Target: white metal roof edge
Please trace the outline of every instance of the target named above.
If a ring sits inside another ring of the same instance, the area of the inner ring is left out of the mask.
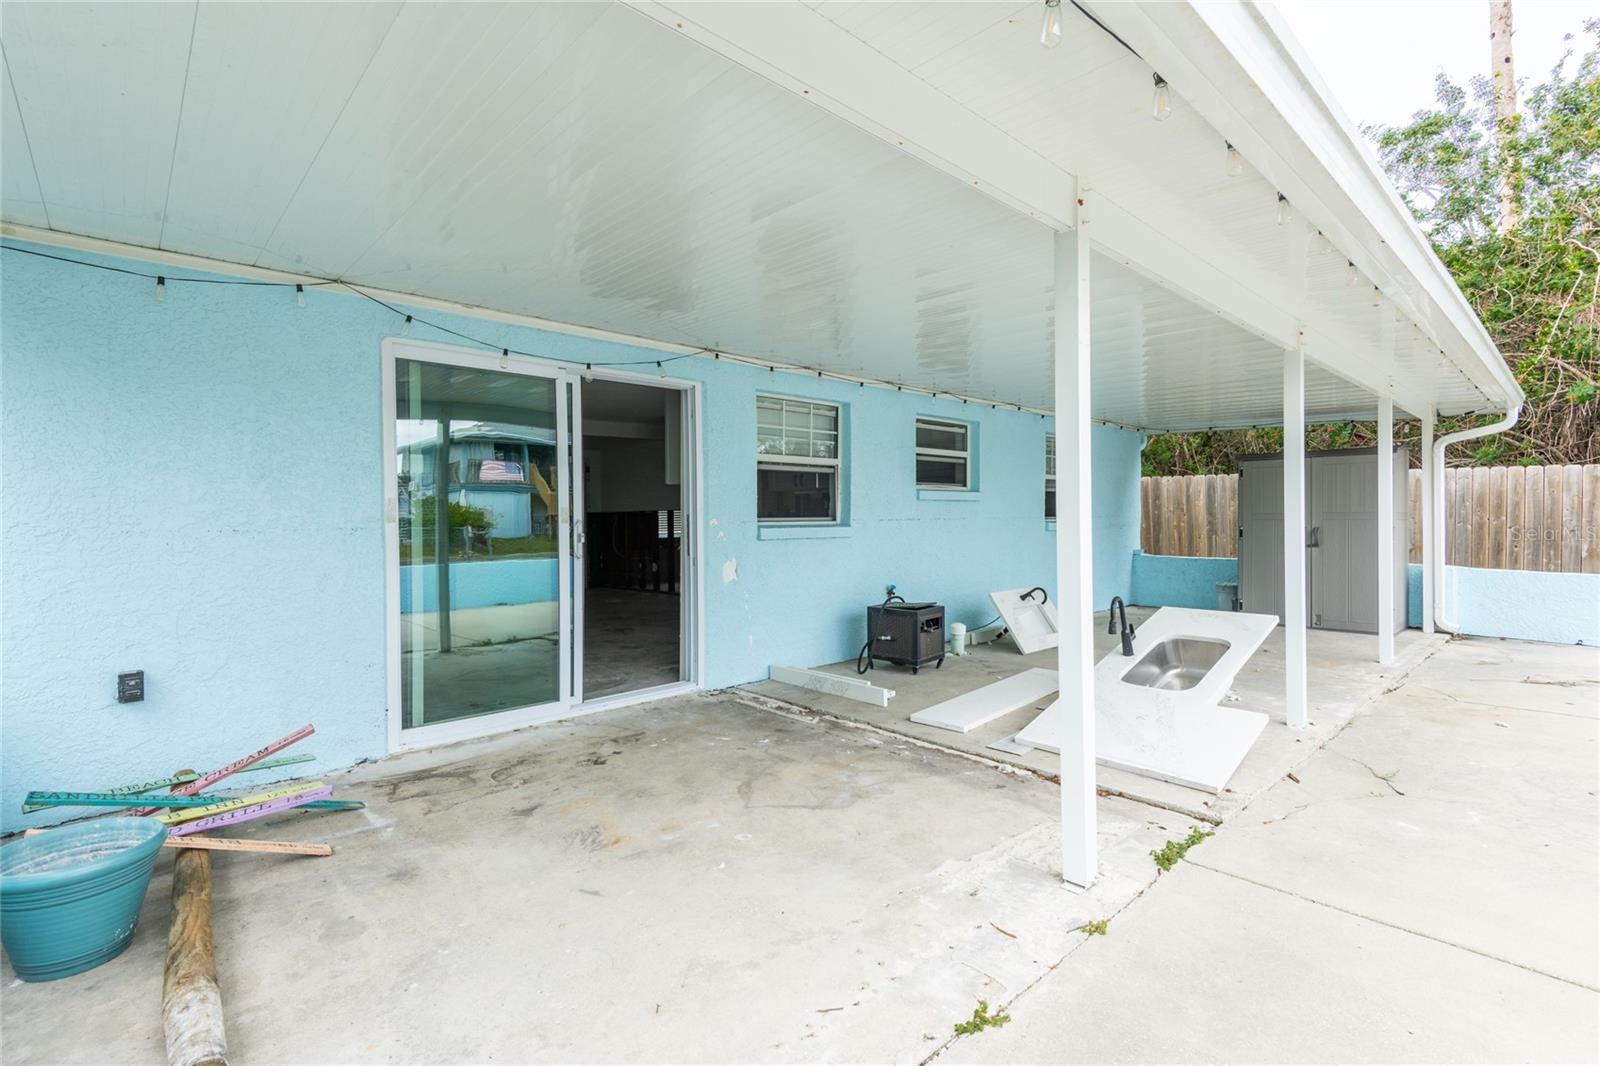
[[[1492,340],[1357,131],[1338,107],[1280,16],[1258,0],[1107,3],[1090,1],[1097,15],[1131,40],[1189,102],[1246,154],[1252,165],[1280,188],[1303,216],[1307,217],[1439,343],[1481,388],[1489,387],[1508,411],[1523,402],[1523,393]],[[1306,180],[1306,158],[1317,164],[1316,182]]]

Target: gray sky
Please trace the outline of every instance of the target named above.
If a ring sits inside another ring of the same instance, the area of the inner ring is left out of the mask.
[[[1414,112],[1434,105],[1433,80],[1441,69],[1461,85],[1474,75],[1489,72],[1488,0],[1278,0],[1277,7],[1346,113],[1358,126],[1374,123],[1394,125],[1408,121]],[[1513,0],[1514,57],[1519,83],[1526,86],[1542,82],[1565,48],[1563,35],[1579,36],[1584,18],[1600,16],[1600,3],[1590,0]]]

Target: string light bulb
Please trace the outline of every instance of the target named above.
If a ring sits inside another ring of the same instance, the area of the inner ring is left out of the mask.
[[[306,299],[303,284],[297,283],[295,287],[296,295],[296,303],[299,308],[304,308],[306,305]]]
[[[1355,285],[1359,279],[1359,272],[1353,261],[1347,260],[1346,281],[1348,285]]]
[[[156,280],[155,289],[155,298],[157,302],[163,302],[166,297],[166,280],[164,276],[158,276]]]
[[[1291,206],[1285,195],[1280,192],[1277,195],[1277,206],[1276,221],[1279,226],[1286,225],[1293,217]]]
[[[1382,297],[1381,289],[1374,284],[1372,291],[1372,306],[1376,308],[1381,305]]]
[[[1242,157],[1236,148],[1230,142],[1226,142],[1227,155],[1225,172],[1228,177],[1238,177],[1242,172]]]
[[[1320,230],[1316,232],[1314,241],[1317,252],[1326,252],[1332,249],[1331,242]]]
[[[1040,45],[1047,49],[1053,49],[1060,44],[1062,37],[1062,19],[1060,6],[1061,0],[1044,0],[1044,15],[1040,38]]]
[[[1155,121],[1163,121],[1170,117],[1171,111],[1170,93],[1167,81],[1158,73],[1154,73],[1153,77],[1152,116]]]
[[[502,348],[502,353],[500,359],[499,365],[502,370],[509,368],[509,350],[506,348]]]
[[[407,314],[404,319],[401,329],[401,336],[406,337],[410,336],[413,322],[413,315]]]

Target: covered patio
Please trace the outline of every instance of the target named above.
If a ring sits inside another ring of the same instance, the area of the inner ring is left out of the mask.
[[[211,273],[295,289],[294,301],[355,300],[394,337],[441,313],[484,325],[465,340],[502,369],[530,361],[574,381],[595,369],[576,341],[648,352],[626,365],[663,377],[686,362],[757,367],[787,392],[815,383],[1053,420],[1056,458],[1055,599],[1060,615],[1060,827],[1030,864],[1087,890],[1119,847],[1143,854],[1149,810],[1096,799],[1094,529],[1092,427],[1148,432],[1282,425],[1285,443],[1281,697],[1271,696],[1288,745],[1320,718],[1310,683],[1305,594],[1304,429],[1308,422],[1376,417],[1383,451],[1398,414],[1422,420],[1424,471],[1443,461],[1432,424],[1438,414],[1514,414],[1521,396],[1495,349],[1362,145],[1270,11],[1251,4],[1013,4],[756,4],[322,5],[288,15],[270,6],[22,7],[7,13],[5,40],[7,151],[4,234],[30,253],[127,257],[159,270]],[[1338,644],[1347,674],[1360,656],[1400,668],[1449,618],[1436,601],[1438,478],[1426,477],[1423,637],[1399,637],[1387,620],[1374,638]],[[729,598],[716,652],[783,659],[782,632],[751,633],[734,557],[693,575]],[[1026,818],[1058,799],[1031,777],[1015,786],[982,770],[934,787],[1027,793]],[[705,456],[755,465],[726,422],[697,427]],[[983,833],[984,812],[960,796],[933,799],[967,833]],[[1058,899],[1036,912],[1053,945],[1069,934],[1073,903]],[[414,914],[404,864],[370,898]],[[809,809],[837,801],[833,784],[800,788],[776,806]],[[628,836],[598,817],[573,831],[599,851]],[[519,804],[483,840],[488,870],[500,863]],[[323,944],[359,930],[354,910],[317,917]],[[651,881],[698,887],[715,849],[693,870],[651,869]],[[854,959],[816,992],[819,1011],[859,976]],[[1388,465],[1378,463],[1379,529],[1393,525]],[[684,683],[752,679],[744,658],[717,675],[703,668]],[[384,977],[421,965],[422,938],[410,938]],[[429,992],[421,979],[391,988],[397,1012]],[[1393,559],[1380,555],[1379,604],[1394,605]],[[882,862],[883,842],[865,831],[846,845]],[[657,941],[677,948],[707,934],[693,925]],[[423,775],[424,813],[450,801]],[[504,866],[486,887],[502,897],[519,875]],[[515,349],[517,334],[513,326],[559,340]],[[697,547],[727,532],[708,523],[687,533]],[[694,773],[652,783],[692,796]],[[656,798],[644,790],[621,818],[642,818]],[[773,877],[794,876],[793,857],[771,860]],[[425,957],[452,950],[440,926]],[[533,955],[568,951],[555,932]],[[569,691],[552,716],[580,710]],[[614,727],[578,723],[573,738]],[[931,958],[936,944],[895,948]],[[1001,540],[965,548],[1004,554]]]

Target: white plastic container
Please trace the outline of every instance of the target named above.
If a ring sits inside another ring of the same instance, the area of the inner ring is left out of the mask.
[[[967,640],[967,627],[962,623],[954,622],[949,625],[949,649],[951,654],[960,656],[966,654]]]

